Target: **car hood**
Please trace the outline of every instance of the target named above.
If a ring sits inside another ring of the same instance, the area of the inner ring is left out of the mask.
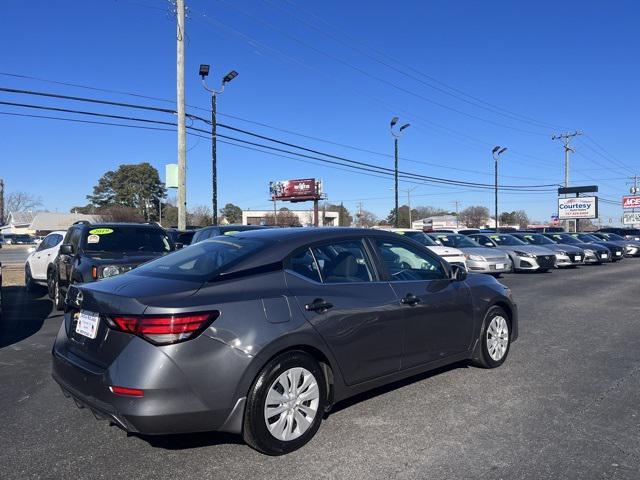
[[[551,244],[547,245],[540,246],[557,252],[562,251],[568,253],[575,253],[577,254],[583,252],[583,249],[572,245],[566,244]]]
[[[155,253],[150,253],[140,254],[132,252],[131,253],[125,252],[92,252],[91,255],[90,260],[93,264],[100,265],[118,265],[122,264],[131,265],[139,265],[163,256],[163,254]]]
[[[508,245],[503,246],[499,245],[497,248],[504,251],[511,252],[518,251],[538,255],[549,255],[549,250],[543,247],[535,245],[512,245],[506,246]]]
[[[480,255],[486,258],[493,258],[501,256],[501,255],[506,257],[506,254],[502,251],[496,248],[478,247],[463,247],[459,249],[466,254]]]
[[[616,249],[623,248],[623,245],[618,244],[617,242],[604,241],[600,241],[598,242],[593,242],[592,244],[598,245],[609,249]]]
[[[463,256],[463,252],[456,248],[441,246],[428,246],[427,248],[437,254],[441,256],[452,256],[456,255],[459,256]]]

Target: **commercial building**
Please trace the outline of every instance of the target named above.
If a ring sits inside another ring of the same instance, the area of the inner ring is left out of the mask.
[[[268,225],[273,223],[274,210],[243,210],[242,217],[242,223],[245,225]],[[313,209],[307,210],[294,210],[278,211],[278,218],[286,217],[290,218],[294,215],[301,226],[313,226]],[[339,226],[339,212],[329,211],[324,211],[320,208],[319,213],[319,226],[335,227]]]
[[[10,212],[7,219],[7,225],[0,227],[0,234],[23,234],[43,236],[53,231],[60,230],[66,230],[75,222],[83,220],[91,222],[97,222],[101,221],[101,217],[97,215],[91,215],[72,213],[44,212]]]

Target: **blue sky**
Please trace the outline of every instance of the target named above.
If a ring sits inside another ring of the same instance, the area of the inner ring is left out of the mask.
[[[212,80],[235,68],[240,74],[218,100],[220,113],[272,126],[280,131],[221,115],[221,122],[350,159],[391,167],[393,146],[388,130],[389,119],[396,114],[412,124],[400,142],[401,168],[412,173],[482,183],[493,183],[492,145],[509,146],[501,164],[501,183],[515,185],[549,184],[563,182],[562,145],[549,139],[551,134],[580,128],[586,134],[574,143],[570,184],[599,184],[602,197],[617,199],[629,190],[625,179],[639,169],[637,123],[638,90],[639,4],[628,0],[607,4],[595,1],[397,1],[392,8],[384,1],[218,0],[187,0],[186,103],[206,110],[187,109],[204,117],[210,101],[197,76],[199,63],[212,64]],[[166,0],[34,1],[5,0],[3,11],[0,72],[141,94],[171,100],[175,98],[175,23]],[[0,115],[0,172],[8,192],[22,190],[41,196],[46,209],[63,211],[83,203],[102,173],[123,163],[150,162],[163,172],[165,163],[176,162],[176,133]],[[357,203],[383,217],[392,207],[392,179],[373,177],[221,144],[219,148],[220,205],[230,201],[244,208],[268,208],[268,180],[322,177],[329,200],[355,210]],[[210,205],[210,141],[193,137],[188,142],[188,205]],[[452,186],[422,184],[413,191],[412,203],[453,209],[452,201],[459,200],[463,207],[479,203],[493,209],[493,192]],[[170,107],[168,103],[0,75],[0,86]],[[555,212],[555,194],[504,193],[500,210],[525,209],[534,219],[545,220]],[[167,116],[0,92],[0,101],[32,103],[173,121]],[[600,204],[604,223],[617,221],[621,214],[619,206]],[[62,114],[32,111],[1,105],[1,112],[67,116]],[[369,153],[287,133],[283,130],[380,153]]]

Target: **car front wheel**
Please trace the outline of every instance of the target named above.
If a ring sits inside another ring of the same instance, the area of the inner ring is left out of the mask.
[[[487,311],[479,340],[479,347],[476,355],[473,360],[474,365],[484,368],[495,368],[501,365],[505,360],[509,352],[511,335],[509,318],[505,311],[499,306],[493,306]]]
[[[269,455],[281,455],[294,451],[306,444],[315,434],[319,428],[325,410],[326,398],[326,389],[324,377],[321,368],[313,358],[304,352],[292,351],[283,354],[271,360],[260,372],[248,395],[244,421],[243,436],[246,443],[256,450]]]

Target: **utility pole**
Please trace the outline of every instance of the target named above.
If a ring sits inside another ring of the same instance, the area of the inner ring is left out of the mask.
[[[576,152],[570,147],[570,143],[573,138],[577,136],[582,135],[581,131],[576,130],[572,133],[564,133],[552,136],[552,140],[562,140],[565,155],[564,168],[564,186],[566,189],[569,185],[569,164],[570,160],[569,155],[570,152]],[[565,229],[568,225],[569,221],[565,221]]]
[[[463,202],[456,200],[451,202],[451,203],[455,205],[456,219],[456,228],[460,227],[459,226],[459,205]]]
[[[493,148],[492,153],[494,160],[495,187],[494,189],[495,199],[495,229],[498,233],[499,224],[498,201],[498,163],[499,157],[508,149],[505,147],[497,146]]]
[[[224,92],[225,85],[238,76],[237,72],[232,70],[222,79],[221,86],[219,90],[212,89],[207,86],[205,79],[209,75],[210,66],[206,64],[200,64],[199,73],[201,77],[203,86],[211,95],[211,125],[212,147],[212,207],[213,213],[212,221],[213,225],[218,225],[218,199],[217,176],[217,96]]]
[[[357,216],[358,220],[358,227],[362,228],[362,203],[361,201],[357,203],[358,207],[358,212]]]
[[[398,190],[398,142],[401,135],[403,131],[411,125],[408,123],[400,127],[397,132],[394,131],[394,127],[397,123],[399,119],[398,117],[393,117],[390,123],[390,131],[394,139],[394,160],[395,158],[394,167],[394,195],[395,199],[394,208],[394,227],[397,228],[399,221]]]
[[[185,11],[184,0],[175,0],[177,23],[177,100],[178,166],[178,230],[186,230],[186,208],[187,204],[186,197],[186,136],[185,113],[184,72],[184,50],[185,28]]]
[[[409,228],[412,228],[412,224],[411,203],[411,192],[416,189],[418,188],[418,186],[414,186],[414,187],[404,190],[401,191],[406,192],[407,196],[407,200],[409,211]]]
[[[3,179],[0,179],[0,226],[4,225],[5,221],[4,216],[4,183]]]

